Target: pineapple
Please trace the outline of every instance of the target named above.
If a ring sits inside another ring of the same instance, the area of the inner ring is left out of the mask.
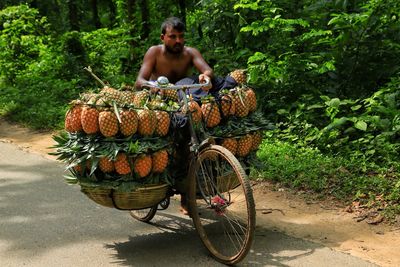
[[[133,167],[136,174],[141,178],[145,177],[151,172],[152,168],[152,157],[150,156],[151,155],[141,154],[134,160]]]
[[[160,150],[152,154],[152,172],[155,173],[163,173],[166,168],[168,164],[168,154],[167,150],[163,149],[164,150]]]
[[[80,105],[74,105],[72,108],[67,111],[65,118],[65,130],[71,133],[76,132],[78,132],[82,130],[81,116],[82,110],[82,106]]]
[[[114,112],[107,110],[99,112],[99,128],[102,135],[106,137],[110,137],[115,136],[118,132],[118,122],[117,117]]]
[[[207,127],[211,128],[216,126],[220,123],[221,119],[221,114],[220,116],[219,108],[213,97],[208,97],[202,100],[203,103],[201,107],[202,112],[204,121],[206,123],[206,127]]]
[[[134,106],[137,107],[142,107],[146,104],[149,99],[150,94],[148,90],[143,90],[141,91],[135,92],[135,96],[133,102]]]
[[[131,91],[121,91],[120,100],[121,104],[126,106],[129,105],[133,104],[134,102],[135,97],[135,93]]]
[[[99,94],[104,98],[104,102],[106,102],[110,104],[115,101],[118,105],[122,105],[122,100],[121,102],[122,96],[121,91],[118,90],[110,87],[105,86],[102,90],[101,90]]]
[[[98,94],[92,93],[85,93],[81,94],[80,98],[82,101],[83,102],[87,104],[92,105],[96,103],[97,99],[99,96]]]
[[[228,149],[232,154],[236,155],[237,152],[238,142],[235,138],[224,138],[221,143],[221,147],[222,146]]]
[[[157,120],[156,116],[153,110],[143,109],[138,111],[138,123],[139,121],[138,128],[138,133],[143,136],[151,136],[154,132],[156,128]]]
[[[262,142],[263,138],[263,132],[261,131],[257,131],[252,134],[253,141],[252,142],[252,146],[251,150],[257,150],[259,146]]]
[[[99,167],[102,172],[107,173],[113,172],[115,168],[113,161],[106,157],[101,157],[99,161]]]
[[[91,171],[93,163],[93,161],[91,160],[86,160],[85,165],[86,167],[85,168],[90,171]]]
[[[191,113],[192,119],[194,124],[200,123],[202,119],[202,111],[200,105],[195,101],[191,98],[190,99],[188,103],[189,109],[189,110]],[[188,111],[188,109],[185,105],[185,107],[183,107],[183,113],[185,113],[185,115]]]
[[[131,109],[129,110],[123,110],[120,114],[121,121],[120,126],[120,132],[125,136],[129,136],[135,134],[137,130],[138,126],[138,116],[135,110]]]
[[[246,88],[245,91],[245,98],[247,99],[249,110],[249,112],[254,112],[257,108],[257,102],[256,95],[253,89],[249,88]]]
[[[171,89],[166,89],[161,91],[162,93],[163,98],[167,100],[172,100],[170,101],[178,102],[178,94],[177,90]]]
[[[95,104],[96,108],[100,111],[98,112],[105,110],[106,107],[110,106],[110,104],[105,97],[101,96],[96,99]]]
[[[122,152],[121,152],[117,154],[116,159],[114,163],[115,171],[119,174],[123,175],[130,174],[131,172],[131,168],[129,163],[128,158],[126,154]]]
[[[252,135],[248,134],[245,135],[238,140],[237,155],[240,157],[244,157],[248,155],[251,150],[253,142],[252,141]]]
[[[237,88],[236,94],[235,94],[233,98],[235,107],[235,115],[238,117],[244,117],[248,115],[249,111],[248,102],[246,98],[246,96],[241,89]]]
[[[235,115],[235,104],[233,98],[233,97],[230,93],[226,93],[222,95],[220,100],[221,106],[222,115],[225,117],[227,117],[231,115]]]
[[[231,76],[238,84],[242,84],[246,83],[247,79],[246,69],[237,69],[230,73],[229,76]]]
[[[81,176],[83,176],[86,169],[87,168],[83,168],[81,164],[79,164],[74,166],[73,167],[74,171]]]
[[[156,116],[157,122],[157,126],[155,130],[155,133],[159,136],[163,136],[167,135],[169,129],[170,123],[170,119],[169,115],[166,111],[162,111],[158,110],[154,112]]]
[[[88,106],[84,106],[82,110],[81,119],[82,128],[86,134],[94,134],[98,132],[99,130],[99,125],[98,121],[99,113],[97,109],[93,107]]]

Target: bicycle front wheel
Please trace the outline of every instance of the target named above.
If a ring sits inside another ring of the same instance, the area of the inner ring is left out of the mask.
[[[189,172],[190,177],[189,194],[189,206],[192,219],[202,241],[213,257],[224,264],[234,264],[240,261],[246,256],[250,249],[253,240],[255,227],[255,206],[251,187],[247,177],[242,167],[239,162],[230,151],[221,146],[213,145],[201,151],[198,156],[192,163]]]

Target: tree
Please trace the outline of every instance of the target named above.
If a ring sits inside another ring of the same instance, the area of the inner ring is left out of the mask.
[[[141,38],[142,40],[146,40],[148,38],[150,31],[150,23],[149,10],[147,0],[140,0],[141,13],[142,23],[142,33]]]
[[[91,0],[90,3],[92,11],[92,17],[93,23],[96,29],[98,29],[102,26],[101,25],[98,12],[98,1],[96,0]]]
[[[68,10],[68,16],[69,20],[70,28],[72,31],[78,31],[80,30],[79,17],[78,12],[78,8],[75,0],[67,0]]]

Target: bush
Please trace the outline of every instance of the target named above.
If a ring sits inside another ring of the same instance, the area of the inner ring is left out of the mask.
[[[265,167],[259,170],[262,177],[295,189],[316,192],[321,196],[334,196],[343,200],[357,200],[368,205],[376,205],[377,201],[386,212],[394,212],[400,209],[400,172],[394,168],[382,168],[367,172],[362,171],[363,164],[354,160],[349,160],[343,157],[337,156],[331,156],[321,153],[318,149],[309,147],[299,147],[287,142],[280,141],[267,137],[264,140],[257,155]]]

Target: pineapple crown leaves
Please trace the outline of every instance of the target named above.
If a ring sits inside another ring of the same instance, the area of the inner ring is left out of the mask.
[[[79,182],[79,181],[76,176],[72,175],[65,175],[64,178],[67,184],[78,184]]]
[[[208,95],[201,97],[201,102],[204,103],[210,103],[208,102],[212,103],[215,102],[215,97],[211,95]]]
[[[133,143],[132,141],[131,143],[128,150],[129,154],[135,154],[137,155],[145,153],[151,153],[160,150],[164,148],[170,147],[170,143],[167,139],[163,138],[153,137],[145,137],[147,138],[142,138],[139,140],[137,140]]]
[[[220,90],[219,93],[220,96],[230,94],[230,89],[225,88],[225,89]]]
[[[274,127],[272,123],[266,119],[264,117],[261,112],[254,112],[248,116],[242,118],[236,117],[232,117],[223,124],[221,124],[211,129],[207,129],[209,135],[215,137],[228,137],[239,136],[244,135],[248,133],[260,130],[272,130]]]

